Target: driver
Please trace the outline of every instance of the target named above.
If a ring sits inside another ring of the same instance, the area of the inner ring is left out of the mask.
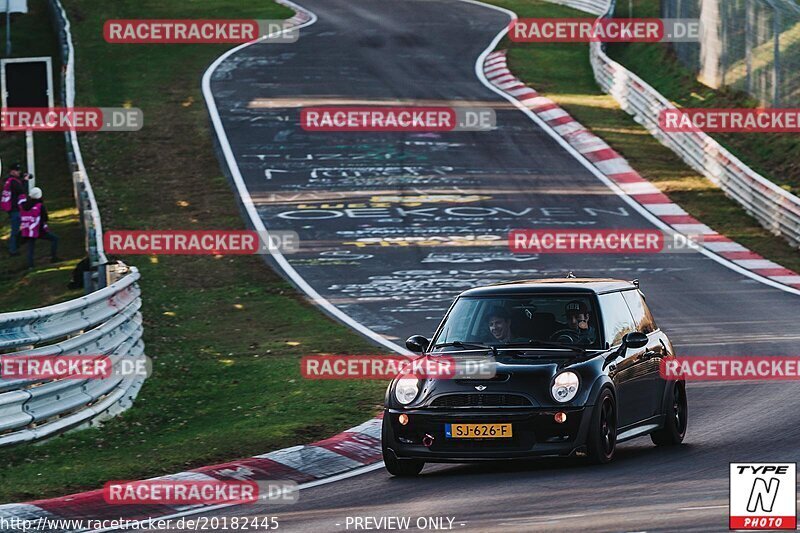
[[[511,330],[511,315],[504,307],[496,306],[490,310],[488,325],[490,331],[495,340],[502,343],[509,343],[513,341]]]
[[[597,337],[595,328],[589,324],[590,318],[590,312],[586,303],[579,300],[572,300],[565,307],[565,311],[568,329],[575,333],[579,339],[578,344],[593,344]]]

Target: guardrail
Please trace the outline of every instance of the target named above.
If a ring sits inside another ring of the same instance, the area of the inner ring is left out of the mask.
[[[114,369],[119,369],[124,358],[141,358],[144,354],[140,291],[137,282],[140,276],[136,268],[130,268],[125,276],[105,288],[78,299],[34,310],[0,314],[0,357],[27,356],[56,356],[79,355],[106,356],[112,361]],[[116,377],[101,379],[72,379],[50,380],[22,379],[0,379],[0,447],[43,439],[73,428],[96,424],[116,415],[131,406],[144,381],[144,376]]]
[[[548,2],[562,5],[593,14],[598,15],[604,15],[608,9],[609,0],[547,0]]]
[[[84,297],[40,309],[0,314],[0,358],[17,356],[50,357],[81,355],[105,356],[112,362],[112,377],[101,379],[0,379],[0,447],[39,440],[73,429],[98,424],[130,407],[144,382],[145,376],[118,373],[126,359],[139,360],[144,356],[139,278],[138,270],[120,262],[110,265],[103,249],[102,226],[98,206],[84,166],[76,132],[66,133],[67,153],[72,170],[75,196],[86,238],[86,246],[91,268],[84,281],[88,294]],[[75,107],[75,55],[68,18],[59,0],[47,0],[61,44],[62,63],[61,102],[66,107]]]
[[[83,161],[76,131],[65,132],[67,155],[72,174],[74,193],[85,235],[86,247],[92,271],[85,284],[88,291],[103,287],[107,284],[105,269],[108,262],[104,249],[102,223],[94,193]],[[70,22],[64,9],[59,0],[48,0],[47,4],[51,13],[51,18],[59,37],[62,67],[60,89],[60,99],[64,107],[75,107],[75,53],[70,30]]]
[[[590,46],[590,58],[596,80],[603,90],[615,98],[621,107],[663,144],[673,151],[692,168],[707,177],[738,203],[763,226],[775,234],[783,236],[793,247],[800,247],[800,199],[752,170],[707,134],[701,132],[693,133],[672,133],[663,131],[659,125],[659,116],[662,111],[677,108],[652,87],[636,75],[608,57],[603,44],[594,42]],[[547,0],[553,3],[561,4],[604,17],[613,16],[615,0]]]

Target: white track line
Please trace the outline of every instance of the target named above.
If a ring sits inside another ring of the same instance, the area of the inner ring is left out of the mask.
[[[228,51],[211,64],[204,74],[202,82],[202,89],[213,125],[232,177],[246,211],[256,231],[270,235],[258,213],[243,178],[220,117],[214,96],[211,90],[211,77],[220,64],[232,55],[258,42],[254,41],[243,44]],[[406,354],[411,354],[408,350],[388,340],[351,317],[336,307],[321,295],[295,270],[278,250],[270,249],[270,253],[278,265],[303,293],[328,313],[358,332],[379,344],[395,352]],[[316,14],[288,0],[279,0],[279,2],[311,17],[308,21],[292,28],[297,30],[313,25],[318,19]],[[285,30],[275,34],[283,33]]]
[[[265,232],[268,236],[268,231],[258,213],[251,196],[245,184],[225,131],[211,88],[211,77],[220,64],[234,54],[258,42],[254,41],[236,47],[226,52],[210,65],[204,74],[202,81],[202,89],[213,125],[238,192],[251,222],[258,232]],[[279,251],[270,249],[270,253],[281,268],[304,293],[329,313],[347,325],[380,344],[396,352],[408,353],[408,351],[389,341],[341,311],[324,298],[303,279]],[[383,461],[376,463],[327,478],[313,481],[298,486],[300,490],[336,482],[345,479],[373,471],[383,467]],[[185,511],[159,518],[165,520],[205,513],[242,504],[218,504]],[[298,12],[307,14],[311,18],[304,23],[291,28],[297,30],[313,25],[318,19],[316,14],[288,0],[278,0]],[[90,531],[98,533],[118,530],[120,528],[104,528]],[[134,523],[144,525],[146,520]],[[283,31],[268,35],[272,36],[285,32]]]
[[[508,31],[506,26],[496,36],[479,57],[475,65],[475,71],[478,78],[485,86],[512,103],[552,137],[569,153],[610,189],[654,225],[669,233],[675,232],[628,196],[571,146],[549,126],[516,99],[493,86],[484,75],[483,66],[486,56],[493,51]],[[233,179],[249,217],[257,231],[268,232],[256,209],[251,196],[245,184],[220,117],[210,85],[212,75],[222,62],[235,53],[257,42],[252,42],[235,47],[221,56],[208,68],[203,77],[202,88],[211,118]],[[303,292],[332,315],[359,332],[382,345],[397,352],[408,353],[404,349],[379,335],[340,310],[323,297],[303,279],[278,250],[271,250],[271,254],[278,264]],[[301,490],[340,481],[376,470],[383,467],[383,461],[324,479],[314,481],[298,486]],[[800,291],[778,284],[749,272],[710,252],[703,250],[704,255],[731,269],[758,281],[796,294]],[[219,504],[165,516],[160,519],[168,519],[204,513],[241,504]],[[280,0],[284,4],[311,16],[310,20],[296,27],[297,30],[312,25],[318,20],[316,14],[288,0]],[[475,0],[458,0],[496,10],[507,14],[512,20],[518,17],[512,11]],[[110,528],[92,531],[96,533],[116,530]]]
[[[507,25],[495,37],[474,63],[476,76],[486,87],[510,102],[523,112],[596,177],[641,215],[655,226],[670,235],[676,233],[673,228],[664,223],[624,192],[570,145],[552,128],[514,97],[504,92],[490,83],[483,72],[485,57],[493,51],[508,31]],[[256,230],[270,234],[258,213],[240,170],[221,120],[214,96],[211,90],[211,79],[218,66],[232,55],[258,42],[254,41],[233,48],[222,55],[205,71],[202,82],[202,89],[218,139],[238,192],[247,213]],[[379,344],[396,352],[410,354],[406,349],[370,329],[336,307],[314,289],[288,262],[280,251],[271,249],[270,253],[278,265],[303,293],[332,316]],[[800,290],[783,285],[753,273],[703,248],[699,252],[728,268],[757,281],[800,296]],[[295,28],[299,29],[313,25],[318,19],[316,14],[289,0],[280,0],[284,4],[311,17],[308,21]],[[518,16],[513,11],[474,0],[458,0],[463,2],[485,7],[504,13],[513,21]]]
[[[380,462],[327,478],[313,481],[302,484],[298,486],[298,490],[302,490],[340,481],[346,479],[374,471],[383,468],[384,464],[381,460]],[[200,514],[236,506],[240,506],[244,508],[248,507],[248,504],[234,503],[229,503],[206,506],[156,518],[159,520],[167,520]],[[103,529],[89,530],[83,530],[87,533],[101,533],[115,531],[122,529],[127,531],[136,529],[135,525],[144,525],[149,523],[149,519],[135,521],[129,521],[127,528],[112,527]],[[288,504],[281,509],[291,510],[291,506]]]
[[[478,78],[486,87],[503,97],[524,113],[547,133],[590,172],[636,211],[655,226],[667,234],[672,235],[679,233],[656,217],[622,190],[619,186],[607,177],[579,152],[570,145],[551,127],[518,100],[492,84],[487,78],[483,71],[485,58],[493,50],[508,31],[508,25],[495,38],[490,45],[481,55],[475,65],[475,71]],[[698,252],[726,267],[736,272],[761,283],[800,296],[800,290],[779,283],[745,269],[705,248],[701,248]],[[476,0],[457,0],[464,2],[479,5],[505,13],[513,20],[519,18],[513,11]]]
[[[725,509],[729,508],[729,505],[714,505],[712,506],[687,507],[679,508],[678,507],[677,511],[690,511],[698,510],[721,509]]]

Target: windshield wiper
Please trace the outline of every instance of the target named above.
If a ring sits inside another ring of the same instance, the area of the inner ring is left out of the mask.
[[[578,346],[567,344],[532,339],[525,342],[510,343],[502,346],[515,347],[524,347],[528,346],[539,347],[547,347],[563,349],[567,349],[582,354],[586,354],[587,350]]]
[[[491,350],[493,354],[496,358],[498,354],[496,346],[479,343],[456,341],[452,342],[444,343],[437,344],[432,347],[433,349],[440,348],[449,347],[464,348],[487,349]]]
[[[516,359],[535,360],[546,360],[559,359],[570,360],[577,359],[581,357],[581,355],[576,355],[573,353],[559,353],[543,354],[527,355],[521,352],[511,352],[511,357]]]

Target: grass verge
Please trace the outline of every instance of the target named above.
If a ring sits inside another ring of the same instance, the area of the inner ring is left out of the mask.
[[[662,145],[620,108],[614,99],[602,91],[595,82],[589,60],[588,43],[515,43],[506,39],[498,47],[509,49],[509,64],[512,71],[523,81],[560,105],[577,120],[603,139],[626,159],[642,176],[650,181],[689,213],[712,228],[767,258],[795,271],[800,271],[800,253],[789,246],[785,240],[770,233],[711,182],[691,169],[670,150]],[[575,17],[586,15],[571,9],[539,0],[490,0],[490,3],[513,10],[521,17]],[[649,68],[657,70],[661,66],[654,61]]]
[[[312,353],[375,353],[375,348],[304,301],[295,290],[255,256],[235,257],[190,257],[128,258],[141,270],[147,354],[154,360],[155,373],[145,384],[133,409],[99,429],[70,433],[43,444],[4,450],[0,478],[0,502],[21,501],[100,487],[108,479],[133,479],[164,474],[260,453],[328,436],[362,421],[380,408],[385,382],[305,381],[300,377],[299,356]],[[131,105],[143,109],[145,126],[139,133],[80,134],[86,164],[108,229],[243,229],[236,200],[215,158],[200,82],[203,71],[230,45],[108,45],[103,39],[103,22],[108,19],[248,18],[273,19],[291,16],[289,9],[259,0],[209,0],[189,3],[131,0],[71,0],[66,7],[72,21],[77,57],[77,105],[113,107]]]
[[[164,257],[131,260],[142,272],[146,350],[154,360],[156,373],[145,385],[135,407],[100,430],[77,431],[41,445],[4,450],[0,480],[0,502],[19,501],[99,487],[107,479],[132,479],[162,474],[245,456],[323,437],[359,422],[380,405],[383,382],[304,382],[299,373],[298,356],[310,353],[362,353],[375,349],[303,301],[289,285],[265,267],[259,258]],[[289,16],[287,9],[255,0],[208,0],[204,3],[74,0],[67,7],[74,27],[78,61],[78,105],[108,106],[132,105],[144,109],[146,126],[140,133],[82,134],[85,160],[108,228],[125,229],[230,229],[243,227],[234,198],[214,156],[200,86],[202,72],[227,46],[109,45],[102,40],[103,21],[114,18],[210,18],[277,18]],[[508,45],[514,70],[606,139],[636,167],[697,217],[763,254],[796,269],[800,267],[786,252],[786,246],[765,232],[705,180],[688,170],[595,87],[588,64],[588,50],[583,45]],[[497,2],[525,16],[569,16],[575,12],[540,2],[521,0]]]
[[[0,211],[0,312],[16,311],[53,304],[82,295],[82,290],[68,290],[71,271],[83,255],[83,236],[73,194],[71,173],[66,162],[64,133],[35,133],[36,185],[43,189],[50,217],[50,228],[60,237],[59,254],[66,261],[56,264],[49,264],[49,242],[37,243],[35,268],[29,271],[26,267],[27,245],[21,249],[22,256],[10,257],[8,253],[8,241],[10,230],[8,215]],[[56,87],[60,68],[57,40],[53,32],[44,0],[28,1],[29,13],[24,15],[12,15],[12,57],[30,57],[49,56],[53,58],[54,81]],[[3,180],[8,174],[8,167],[18,161],[25,167],[25,137],[23,133],[1,132],[0,137],[0,154],[3,164]],[[6,28],[4,14],[0,19],[0,50],[5,53]]]

